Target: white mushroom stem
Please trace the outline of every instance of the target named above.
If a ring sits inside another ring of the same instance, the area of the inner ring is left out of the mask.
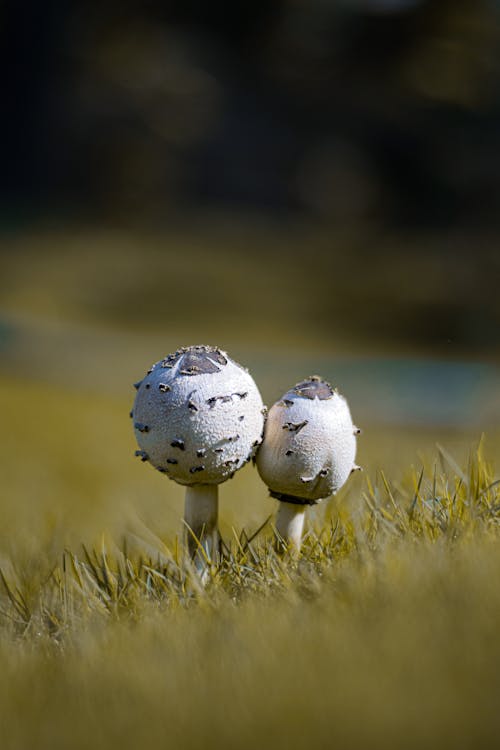
[[[219,548],[219,535],[217,527],[218,517],[218,485],[196,484],[186,487],[185,502],[185,514],[184,519],[187,526],[187,544],[190,557],[196,561],[198,567],[204,568],[206,564],[205,557],[199,546],[201,545],[207,558],[214,561]]]
[[[304,505],[280,501],[279,508],[276,520],[276,527],[279,537],[293,552],[298,553],[300,550],[307,505]]]

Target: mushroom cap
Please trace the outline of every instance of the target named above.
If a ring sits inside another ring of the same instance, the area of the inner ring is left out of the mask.
[[[132,412],[135,434],[140,450],[135,453],[181,485],[201,484],[218,484],[227,480],[253,456],[262,439],[265,411],[260,394],[251,375],[219,348],[207,346],[191,346],[179,350],[153,365],[141,382],[136,384],[137,392]]]
[[[288,391],[270,410],[266,423],[263,442],[258,452],[256,461],[259,474],[270,490],[272,496],[291,502],[313,503],[337,492],[346,481],[355,466],[356,442],[354,427],[347,402],[330,384],[317,376],[311,376]]]

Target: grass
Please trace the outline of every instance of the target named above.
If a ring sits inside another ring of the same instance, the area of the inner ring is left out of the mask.
[[[443,237],[409,243],[409,238],[343,233],[235,225],[214,227],[199,222],[188,232],[184,225],[164,236],[68,229],[2,237],[0,415],[0,750],[136,750],[143,747],[194,748],[364,748],[481,747],[496,744],[499,732],[500,592],[500,486],[488,458],[499,454],[494,409],[484,445],[475,433],[373,425],[354,409],[364,433],[358,447],[364,474],[354,476],[336,499],[310,511],[308,532],[300,560],[275,555],[271,522],[251,538],[276,507],[250,465],[221,487],[221,526],[226,553],[203,587],[185,559],[179,537],[184,491],[132,457],[135,447],[128,414],[133,396],[132,383],[149,363],[181,343],[218,342],[246,364],[261,363],[258,382],[269,403],[289,384],[288,364],[276,373],[281,351],[303,368],[295,380],[316,370],[315,362],[359,352],[378,355],[381,345],[415,353],[415,346],[434,345],[442,356],[461,357],[460,341],[481,345],[491,357],[491,311],[482,285],[471,286],[469,253],[455,253],[454,274],[432,254]],[[370,399],[378,398],[362,361],[359,366]],[[463,331],[461,340],[440,347],[449,330]],[[467,314],[454,323],[460,304]],[[454,238],[454,250],[469,241]]]
[[[474,747],[492,745],[499,733],[500,589],[500,485],[488,458],[498,443],[494,436],[465,453],[450,440],[430,451],[434,436],[414,435],[405,447],[403,436],[367,429],[360,445],[360,459],[367,471],[351,480],[337,501],[320,506],[312,517],[300,560],[275,555],[271,522],[249,543],[249,538],[275,507],[250,466],[222,488],[222,528],[226,545],[224,560],[212,566],[207,584],[202,586],[176,543],[183,491],[132,459],[133,445],[125,400],[63,392],[48,385],[6,380],[0,382],[0,405],[8,432],[1,451],[2,494],[0,504],[0,733],[5,750],[132,748],[149,746],[179,748],[215,747],[242,748]],[[414,445],[423,445],[426,455],[415,460]]]

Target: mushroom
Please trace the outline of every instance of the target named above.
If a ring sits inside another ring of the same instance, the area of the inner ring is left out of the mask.
[[[287,546],[296,552],[300,551],[306,508],[335,493],[342,487],[352,472],[360,468],[354,462],[356,451],[356,436],[360,431],[353,424],[347,402],[329,383],[317,376],[311,376],[291,389],[270,409],[265,428],[263,441],[256,458],[259,474],[270,490],[270,495],[280,501],[276,524],[280,547]]]
[[[261,442],[265,418],[265,409],[255,382],[247,370],[235,362],[220,348],[208,346],[191,346],[179,350],[153,365],[142,381],[135,384],[137,392],[131,415],[138,445],[137,456],[177,483],[186,486],[184,521],[188,527],[187,538],[189,554],[203,567],[204,554],[212,560],[220,544],[217,525],[218,511],[218,485],[233,477],[234,473],[250,460]],[[200,543],[205,553],[200,552]]]

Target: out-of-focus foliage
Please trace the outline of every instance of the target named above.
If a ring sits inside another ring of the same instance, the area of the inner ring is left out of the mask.
[[[243,289],[234,300],[233,285],[243,277],[262,281],[248,285],[273,319],[287,321],[290,306],[280,306],[281,292],[323,336],[339,325],[347,340],[393,343],[411,350],[422,346],[453,355],[447,342],[470,351],[497,352],[500,315],[496,287],[499,270],[498,242],[500,206],[500,32],[498,4],[490,0],[343,0],[339,2],[201,2],[197,0],[137,3],[53,0],[45,4],[8,1],[2,9],[4,67],[10,82],[3,92],[0,228],[16,232],[16,242],[2,244],[2,262],[15,253],[20,269],[29,273],[24,248],[50,266],[59,250],[91,269],[98,257],[94,282],[84,273],[81,286],[95,283],[97,296],[110,282],[101,313],[126,323],[159,321],[158,291],[166,288],[175,303],[191,287],[186,317],[210,319],[218,316],[217,301],[247,320],[255,314]],[[89,236],[89,226],[135,228],[137,256],[145,244],[145,265],[128,269],[129,249],[124,250],[124,266],[116,260],[114,240]],[[0,275],[0,295],[12,290],[8,270]],[[200,281],[210,282],[211,295],[199,295]],[[148,274],[151,239],[157,256]],[[116,276],[101,272],[101,265],[116,266]],[[132,279],[139,285],[133,303],[129,300]],[[62,227],[63,235],[55,238],[46,230]]]
[[[177,207],[210,205],[306,213],[329,222],[378,221],[418,226],[495,222],[499,204],[499,116],[500,93],[498,5],[491,0],[423,0],[383,2],[379,0],[344,0],[340,2],[242,2],[185,2],[109,3],[53,0],[43,6],[32,2],[29,14],[24,5],[8,1],[4,12],[5,58],[11,85],[4,95],[7,146],[1,180],[10,203],[30,201],[37,212],[56,203],[72,212],[103,216],[163,217]]]

